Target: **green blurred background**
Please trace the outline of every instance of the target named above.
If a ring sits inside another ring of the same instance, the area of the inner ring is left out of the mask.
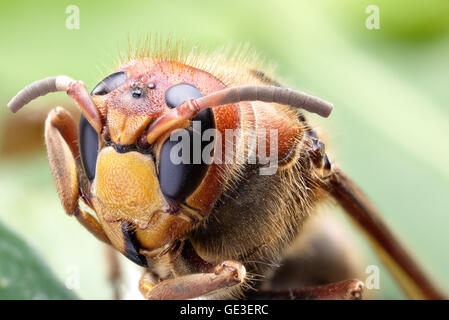
[[[14,271],[33,274],[33,264],[23,261],[14,266],[5,248],[11,245],[12,251],[31,252],[43,262],[41,267],[60,280],[60,298],[82,298],[111,299],[111,290],[107,283],[104,247],[73,220],[64,214],[54,188],[45,154],[41,130],[46,110],[53,105],[74,106],[64,94],[51,95],[37,100],[13,118],[5,106],[13,95],[26,84],[44,77],[62,74],[83,80],[90,89],[113,67],[119,51],[127,50],[127,36],[137,39],[151,33],[174,36],[190,45],[212,50],[227,44],[249,43],[264,57],[278,66],[277,73],[289,86],[317,95],[334,103],[336,107],[331,117],[325,120],[313,119],[318,126],[327,132],[328,141],[333,157],[362,187],[378,207],[388,222],[445,290],[449,293],[449,142],[449,4],[448,0],[412,1],[375,0],[311,1],[147,1],[17,1],[0,3],[0,70],[1,74],[0,103],[0,225],[5,225],[30,246],[20,251],[25,244],[15,247],[10,232],[0,227],[0,298],[31,297],[52,297],[39,295],[40,282],[36,284],[36,294],[26,295],[16,291]],[[404,297],[382,268],[380,297],[395,299]],[[80,30],[70,30],[65,27],[66,7],[73,4],[80,8]],[[380,11],[380,30],[368,30],[364,24],[369,15],[365,11],[368,5],[377,5]],[[366,257],[364,263],[381,265],[353,227],[347,226]],[[126,290],[136,285],[140,273],[129,262],[122,260],[129,276],[123,285]],[[68,292],[63,288],[74,267],[79,272],[80,288]],[[33,128],[36,148],[20,135]]]

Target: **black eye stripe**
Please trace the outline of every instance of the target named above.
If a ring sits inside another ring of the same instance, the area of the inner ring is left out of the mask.
[[[104,79],[92,90],[91,95],[103,95],[107,94],[115,89],[121,85],[126,81],[126,73],[124,72],[118,72],[110,75]]]
[[[83,115],[81,115],[79,126],[79,145],[82,165],[87,176],[90,181],[94,180],[95,175],[97,158],[98,154],[98,134],[89,123]]]
[[[196,99],[202,97],[203,95],[199,89],[192,85],[187,83],[181,83],[171,87],[166,91],[165,96],[166,103],[170,108],[174,108],[181,104],[185,101],[189,99]]]

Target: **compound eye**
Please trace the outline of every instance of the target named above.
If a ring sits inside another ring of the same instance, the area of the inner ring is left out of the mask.
[[[81,116],[79,126],[79,145],[82,165],[87,176],[90,181],[94,180],[95,175],[97,158],[98,154],[98,134],[82,114]]]
[[[124,72],[118,72],[110,75],[104,79],[92,90],[91,95],[103,95],[107,94],[117,88],[121,85],[126,81],[126,73]]]
[[[185,101],[189,99],[196,99],[202,97],[203,95],[200,90],[191,84],[185,83],[181,83],[171,87],[166,91],[165,96],[166,103],[170,108],[174,108],[181,104]]]
[[[192,146],[191,141],[194,135],[193,131],[189,130],[186,135],[180,136],[180,140],[176,141],[167,140],[162,147],[160,156],[159,173],[159,181],[162,192],[167,199],[182,202],[197,188],[205,174],[208,166],[202,163],[195,164],[193,163]],[[183,160],[175,160],[175,158]],[[185,153],[191,153],[188,155]],[[186,158],[184,162],[184,157]]]
[[[198,122],[191,125],[195,129],[196,125],[201,124],[201,130],[184,129],[179,129],[186,131],[179,135],[177,141],[167,140],[161,148],[159,159],[159,179],[161,190],[165,197],[171,200],[182,202],[198,187],[207,171],[208,164],[204,162],[203,155],[203,151],[214,141],[202,141],[203,134],[206,130],[214,128],[214,120],[212,111],[209,109],[204,109],[191,121]],[[180,84],[169,88],[166,92],[166,102],[169,107],[174,108],[188,99],[195,99],[203,96],[197,87],[189,84]],[[198,147],[194,144],[197,143]]]

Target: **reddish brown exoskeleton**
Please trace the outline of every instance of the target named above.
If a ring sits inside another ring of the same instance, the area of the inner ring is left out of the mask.
[[[302,234],[302,226],[319,203],[333,197],[368,235],[410,297],[437,299],[443,297],[384,224],[374,208],[352,181],[328,158],[323,143],[302,114],[301,109],[327,117],[333,108],[331,104],[301,92],[284,88],[246,60],[222,58],[218,55],[207,56],[168,54],[169,48],[161,53],[146,51],[131,56],[112,74],[99,83],[90,94],[83,83],[64,76],[40,80],[25,88],[7,105],[14,113],[31,100],[50,92],[66,91],[83,113],[78,127],[68,112],[59,106],[50,112],[46,121],[45,136],[50,166],[64,209],[100,240],[109,244],[146,270],[139,284],[141,292],[147,299],[184,299],[206,296],[210,298],[227,298],[235,296],[281,298],[350,299],[361,298],[364,284],[357,280],[346,280],[317,287],[306,287],[288,291],[278,290],[254,281],[257,275],[273,274],[287,247]],[[275,159],[275,170],[268,175],[260,172]],[[172,154],[184,156],[190,161],[177,163]],[[262,149],[270,149],[268,163],[261,157]],[[81,207],[80,201],[95,212],[96,218]],[[184,143],[170,138],[175,134],[184,135]],[[223,155],[229,155],[232,150],[231,161],[223,161]],[[200,142],[196,150],[193,142],[198,136]],[[214,133],[203,139],[209,129]]]

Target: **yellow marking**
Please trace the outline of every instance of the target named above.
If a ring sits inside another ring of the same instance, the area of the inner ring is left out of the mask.
[[[106,221],[117,221],[119,220],[128,221],[135,224],[140,228],[145,228],[149,226],[153,217],[152,213],[167,206],[160,189],[154,162],[151,156],[141,154],[137,152],[129,152],[122,154],[117,153],[112,147],[107,147],[102,150],[98,157],[96,177],[94,184],[95,196]]]

